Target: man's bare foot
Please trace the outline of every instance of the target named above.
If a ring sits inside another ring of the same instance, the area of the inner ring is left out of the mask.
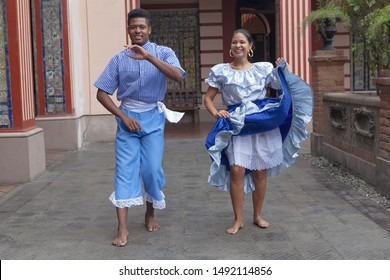
[[[112,245],[119,247],[124,247],[127,243],[128,235],[128,231],[126,230],[118,230],[118,234],[116,238],[112,241]]]
[[[254,221],[253,219],[254,224],[261,228],[268,228],[269,224],[269,223],[260,216],[254,217]]]
[[[234,221],[233,225],[225,231],[227,232],[225,233],[231,234],[235,234],[243,227],[243,223],[238,221]]]
[[[151,215],[146,213],[145,216],[145,225],[148,231],[151,232],[158,231],[160,228],[160,226],[156,223],[154,219],[154,215]]]

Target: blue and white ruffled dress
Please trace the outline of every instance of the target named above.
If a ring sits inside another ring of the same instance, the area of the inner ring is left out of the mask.
[[[230,165],[235,164],[246,168],[246,174],[244,180],[244,193],[254,192],[254,185],[251,170],[267,169],[267,177],[276,176],[294,163],[298,156],[297,152],[300,147],[299,143],[307,138],[306,125],[311,121],[313,106],[313,96],[311,87],[297,76],[289,72],[285,61],[274,69],[271,63],[265,62],[254,63],[250,68],[243,70],[232,69],[228,64],[218,64],[212,68],[206,83],[213,87],[218,88],[222,93],[223,103],[229,107],[230,119],[219,118],[207,137],[205,145],[212,160],[208,183],[226,191],[230,191]],[[266,98],[266,88],[268,84],[279,91],[279,98]]]

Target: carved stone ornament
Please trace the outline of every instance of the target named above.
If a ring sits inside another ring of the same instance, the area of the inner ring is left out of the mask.
[[[374,138],[375,134],[376,125],[375,124],[374,116],[373,112],[368,110],[365,108],[354,108],[353,111],[352,121],[353,125],[354,132],[360,135],[371,138]]]
[[[340,104],[330,105],[330,116],[331,126],[338,129],[345,130],[346,128],[347,119],[346,108]]]

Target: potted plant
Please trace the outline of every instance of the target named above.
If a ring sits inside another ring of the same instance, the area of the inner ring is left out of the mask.
[[[309,15],[305,17],[302,23],[303,28],[306,28],[310,23],[314,23],[315,29],[324,41],[324,45],[323,50],[330,50],[335,49],[332,44],[333,38],[336,33],[336,22],[341,21],[347,24],[348,20],[348,17],[342,8],[334,4],[332,0],[317,0],[317,9],[312,11],[311,11]]]
[[[326,26],[329,24],[334,24],[338,21],[343,22],[346,26],[347,30],[354,36],[354,41],[352,44],[352,49],[354,58],[364,58],[364,62],[368,63],[369,67],[376,73],[383,68],[390,69],[389,60],[390,54],[389,39],[390,5],[389,0],[317,0],[317,9],[310,12],[310,14],[303,19],[303,26],[305,27],[310,23],[314,23],[316,28],[325,41],[325,47],[322,49],[332,49],[329,41],[332,34]]]

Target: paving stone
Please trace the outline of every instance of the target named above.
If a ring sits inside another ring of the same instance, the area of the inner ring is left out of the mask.
[[[129,209],[128,221],[130,232],[128,245],[122,249],[110,245],[116,233],[116,213],[108,198],[112,191],[113,173],[115,164],[113,143],[88,143],[80,150],[63,154],[51,163],[47,171],[32,182],[19,185],[0,198],[0,256],[2,260],[11,259],[174,259],[282,259],[323,259],[327,260],[342,259],[390,259],[390,213],[355,191],[339,182],[301,157],[294,165],[278,176],[269,180],[263,215],[270,223],[269,229],[260,229],[252,223],[252,203],[250,194],[245,196],[244,209],[244,226],[234,237],[225,233],[225,229],[231,225],[233,216],[229,194],[207,184],[210,160],[204,147],[203,139],[167,139],[165,143],[164,166],[167,182],[164,192],[166,196],[167,208],[156,212],[156,217],[161,226],[161,231],[151,233],[146,231],[143,220],[145,205]]]

